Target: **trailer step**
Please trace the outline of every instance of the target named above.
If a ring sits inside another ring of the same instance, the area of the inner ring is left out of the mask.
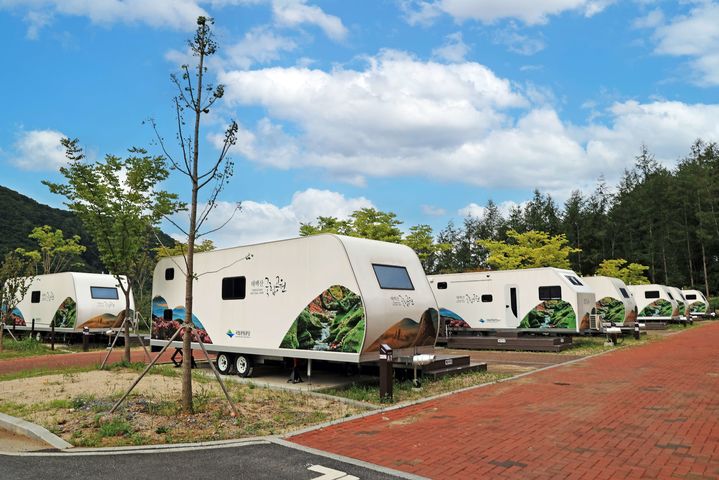
[[[529,351],[560,352],[572,346],[572,337],[548,337],[542,336],[504,337],[476,336],[452,336],[447,339],[447,348],[478,350],[516,350]]]
[[[460,373],[477,372],[487,371],[487,363],[472,363],[468,365],[455,366],[422,372],[423,377],[432,378],[434,379],[446,376]]]

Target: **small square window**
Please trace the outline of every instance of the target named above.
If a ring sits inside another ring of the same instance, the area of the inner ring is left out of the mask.
[[[174,278],[175,273],[174,268],[166,268],[165,271],[165,280],[168,281],[173,280]]]
[[[40,303],[41,295],[41,291],[32,291],[31,294],[31,303]]]
[[[246,277],[242,276],[238,277],[227,277],[222,279],[222,299],[225,300],[244,299],[246,295]]]
[[[493,300],[493,296],[490,294],[485,294],[481,296],[481,301],[484,303],[491,303]]]
[[[630,297],[626,289],[622,287],[619,288],[619,289],[624,298],[630,298]]]
[[[172,321],[173,319],[173,310],[171,309],[165,309],[163,312],[163,320],[168,321]]]
[[[447,282],[438,282],[437,285],[437,289],[447,289]]]

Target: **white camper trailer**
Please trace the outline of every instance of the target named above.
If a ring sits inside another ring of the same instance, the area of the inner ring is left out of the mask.
[[[688,314],[692,317],[703,317],[714,316],[714,313],[709,313],[709,303],[704,295],[701,291],[692,289],[690,290],[683,290],[682,292],[687,303],[687,308]]]
[[[635,301],[624,282],[618,278],[603,276],[581,277],[582,282],[594,290],[596,297],[596,304],[597,312],[603,319],[603,321],[621,325],[621,324],[632,325],[636,322],[637,314],[637,306]]]
[[[119,327],[124,320],[125,298],[114,275],[88,273],[66,272],[35,276],[24,298],[12,312],[12,321],[16,330],[50,331],[53,322],[56,332],[67,333],[82,331],[85,326],[92,332],[104,332],[109,328]],[[134,301],[131,294],[130,308],[134,310]],[[126,280],[122,276],[124,285]]]
[[[685,319],[689,319],[688,306],[681,289],[674,287],[670,286],[666,286],[666,288],[671,297],[676,301],[679,314],[679,316]]]
[[[261,363],[268,358],[302,358],[354,363],[378,360],[380,344],[387,344],[394,349],[394,355],[432,352],[436,341],[438,321],[437,305],[417,255],[408,246],[337,235],[324,234],[312,236],[198,253],[194,257],[196,277],[194,288],[193,321],[207,350],[218,353],[217,365],[224,374],[234,370],[245,377],[251,374],[253,362]],[[161,258],[154,271],[152,317],[152,346],[165,345],[184,319],[185,279],[183,257]]]
[[[590,326],[590,317],[595,307],[595,296],[593,290],[582,283],[574,271],[552,268],[536,268],[520,270],[474,272],[428,276],[440,308],[440,315],[447,325],[455,327],[494,329],[552,329],[556,331],[580,332],[593,328],[601,328],[601,325]]]
[[[630,285],[629,289],[635,299],[639,313],[637,319],[640,321],[665,321],[678,320],[680,315],[677,303],[670,294],[665,286],[656,284],[649,284],[645,285]]]

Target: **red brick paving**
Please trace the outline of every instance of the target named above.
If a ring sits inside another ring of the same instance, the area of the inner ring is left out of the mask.
[[[0,374],[43,368],[60,368],[76,366],[87,366],[100,365],[107,352],[106,350],[97,351],[73,353],[45,355],[28,357],[23,357],[0,360]],[[142,348],[133,348],[131,351],[131,361],[137,362],[145,361],[146,357]],[[110,363],[122,361],[124,350],[122,347],[114,349],[108,361]],[[160,361],[168,362],[171,354],[166,351]],[[153,359],[156,353],[150,352]],[[204,358],[201,354],[198,358]]]
[[[519,379],[352,421],[292,437],[293,442],[431,478],[604,479],[651,479],[658,478],[719,479],[719,322],[714,322],[641,347],[623,350],[543,371]]]

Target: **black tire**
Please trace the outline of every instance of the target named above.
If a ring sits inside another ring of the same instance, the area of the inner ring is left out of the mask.
[[[235,361],[232,355],[228,353],[220,352],[216,358],[216,365],[218,370],[221,374],[226,375],[233,373],[234,369]]]
[[[252,357],[248,355],[242,354],[238,354],[235,359],[234,365],[236,373],[240,376],[246,378],[252,376],[253,370],[253,366]]]

